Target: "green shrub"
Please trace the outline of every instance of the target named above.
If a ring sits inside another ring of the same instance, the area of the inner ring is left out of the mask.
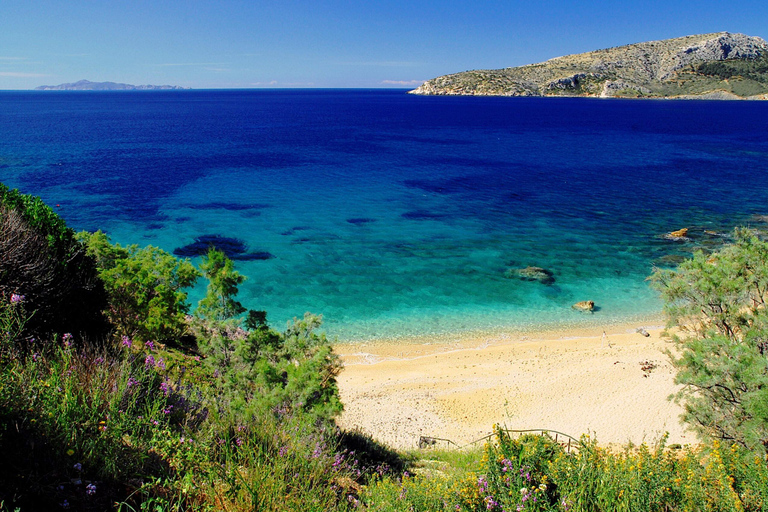
[[[684,386],[675,397],[683,403],[685,410],[683,418],[699,432],[707,437],[737,443],[750,449],[768,453],[768,311],[765,304],[768,299],[768,244],[746,230],[736,230],[734,243],[709,256],[700,252],[674,270],[656,270],[651,278],[665,301],[665,310],[670,320],[670,326],[678,328],[682,334],[673,337],[677,347],[676,355],[670,355],[677,370],[676,382]]]
[[[116,327],[119,334],[142,340],[173,341],[184,335],[187,329],[186,316],[189,310],[185,289],[191,287],[200,274],[188,260],[180,260],[160,249],[152,246],[141,248],[135,245],[124,247],[110,242],[108,236],[100,231],[94,233],[79,233],[77,237],[85,243],[88,255],[95,259],[99,274],[109,295],[109,304],[106,314]]]
[[[93,260],[87,256],[82,245],[75,240],[73,231],[66,226],[65,222],[37,197],[22,194],[0,183],[0,295],[7,297],[14,295],[23,297],[27,311],[33,313],[25,327],[25,332],[42,338],[48,335],[68,333],[84,334],[95,341],[103,337],[110,327],[101,313],[106,303],[106,296],[97,275]]]

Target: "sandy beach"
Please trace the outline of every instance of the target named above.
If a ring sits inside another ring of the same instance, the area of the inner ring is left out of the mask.
[[[672,345],[661,335],[662,327],[660,319],[657,325],[619,325],[559,332],[472,335],[442,340],[417,339],[335,346],[346,366],[337,380],[345,408],[338,424],[347,429],[358,428],[393,447],[408,449],[417,447],[420,436],[448,439],[458,445],[464,445],[490,433],[495,423],[514,429],[546,429],[560,431],[575,437],[587,432],[604,444],[654,442],[665,432],[669,433],[669,443],[694,444],[697,438],[679,423],[680,407],[666,398],[676,390],[673,369],[663,351]],[[646,337],[635,331],[643,326],[651,336]]]

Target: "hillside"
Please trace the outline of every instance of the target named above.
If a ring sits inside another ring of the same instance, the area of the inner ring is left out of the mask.
[[[67,83],[56,85],[43,85],[35,88],[35,90],[58,90],[75,91],[73,90],[83,91],[87,90],[92,91],[133,90],[180,90],[185,88],[180,86],[164,85],[138,85],[110,82],[93,82],[86,80],[81,80],[74,83]]]
[[[633,44],[579,54],[557,57],[541,63],[495,70],[474,70],[432,78],[410,93],[414,94],[431,95],[536,96],[631,97],[726,99],[768,99],[768,42],[758,37],[723,32]]]

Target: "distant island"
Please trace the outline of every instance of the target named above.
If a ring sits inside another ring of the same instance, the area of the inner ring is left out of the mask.
[[[93,82],[86,80],[81,80],[74,83],[66,83],[52,86],[50,85],[43,85],[35,88],[35,90],[58,91],[108,91],[131,90],[182,90],[188,88],[172,85],[135,85],[111,82]]]
[[[427,95],[538,96],[620,97],[637,98],[723,99],[768,99],[768,42],[758,37],[721,32],[633,44],[579,54],[558,57],[541,63],[495,70],[476,70],[441,76],[428,81],[409,93]]]

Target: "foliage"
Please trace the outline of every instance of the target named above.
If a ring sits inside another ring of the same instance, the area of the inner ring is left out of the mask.
[[[245,308],[233,298],[238,294],[238,286],[245,280],[245,276],[235,270],[232,260],[227,257],[224,252],[211,247],[200,265],[200,269],[209,282],[206,295],[200,302],[196,314],[201,317],[210,320],[221,321],[235,317],[245,312]]]
[[[656,270],[651,278],[665,301],[665,312],[669,315],[670,327],[677,327],[682,334],[673,338],[677,347],[677,355],[670,355],[677,370],[676,382],[685,386],[675,397],[685,404],[684,418],[701,433],[713,438],[739,443],[743,446],[768,452],[768,312],[765,307],[768,296],[768,244],[746,230],[737,230],[734,243],[711,255],[700,252],[674,270]]]
[[[14,294],[24,297],[25,307],[35,313],[25,327],[28,334],[47,335],[65,332],[85,333],[95,340],[102,337],[109,327],[101,314],[106,298],[93,262],[86,254],[82,245],[75,240],[73,231],[65,226],[65,222],[37,197],[22,194],[0,183],[0,294],[9,297]]]
[[[708,511],[768,511],[768,460],[736,445],[724,446],[715,441],[709,448],[668,448],[663,437],[653,448],[644,444],[638,447],[628,445],[618,451],[612,451],[600,446],[595,439],[584,436],[576,449],[569,452],[559,446],[548,436],[524,436],[515,440],[497,428],[493,441],[486,445],[482,456],[468,457],[462,467],[395,477],[385,476],[372,482],[360,496],[367,509],[378,511],[422,511],[430,510],[486,512],[515,511],[623,512],[646,511],[650,512],[677,511],[693,512]]]
[[[187,293],[183,290],[193,285],[199,276],[198,272],[188,260],[180,260],[160,249],[152,246],[141,248],[135,245],[124,247],[110,242],[108,236],[99,231],[95,233],[81,233],[77,236],[86,244],[88,255],[95,259],[100,276],[109,295],[109,308],[106,313],[120,334],[142,340],[170,341],[180,337],[187,331],[186,316],[188,312]]]
[[[322,422],[329,422],[342,408],[338,395],[336,377],[341,369],[341,364],[326,336],[315,332],[322,322],[322,317],[307,313],[302,320],[294,319],[283,334],[268,328],[265,323],[250,332],[238,328],[227,331],[220,326],[211,328],[210,324],[198,323],[196,329],[201,348],[214,374],[213,386],[220,400],[229,400],[229,412],[239,419],[276,410],[287,410],[305,414]]]
[[[717,77],[722,80],[725,80],[737,77],[749,78],[761,82],[768,82],[768,54],[752,59],[731,59],[720,61],[714,61],[702,63],[697,67],[697,71],[704,75]]]

